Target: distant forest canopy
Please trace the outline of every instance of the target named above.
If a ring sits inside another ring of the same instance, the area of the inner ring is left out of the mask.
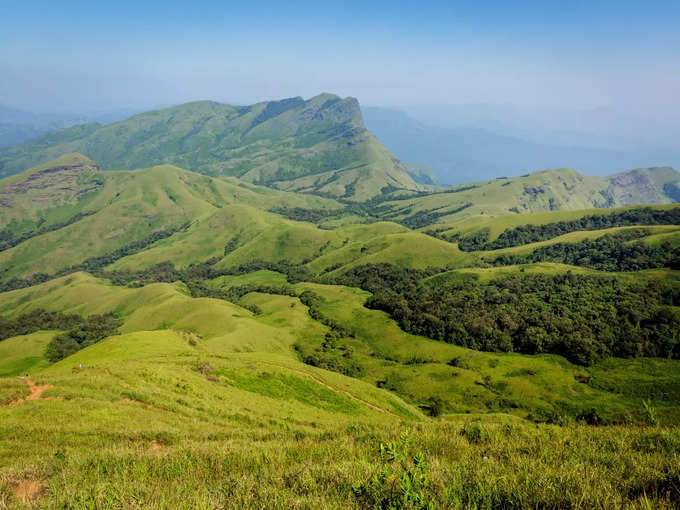
[[[454,281],[438,278],[422,281],[425,277],[436,274],[435,270],[416,270],[397,267],[389,264],[372,264],[355,267],[335,279],[334,283],[360,287],[374,294],[366,302],[366,307],[386,311],[407,332],[478,350],[534,354],[545,353],[558,354],[577,364],[588,365],[611,356],[680,358],[680,311],[675,307],[680,306],[680,288],[663,281],[633,283],[625,283],[614,277],[567,274],[518,274],[485,282],[470,278]]]
[[[636,271],[660,268],[680,269],[680,247],[667,241],[656,245],[647,244],[638,240],[650,234],[647,229],[632,229],[605,235],[596,239],[586,239],[573,243],[559,243],[535,249],[532,253],[525,255],[504,254],[493,259],[492,264],[497,266],[526,264],[540,262],[554,262],[590,268],[602,271]]]
[[[579,219],[542,224],[528,224],[507,229],[500,234],[497,239],[489,242],[489,229],[482,229],[473,234],[452,236],[438,236],[452,242],[457,241],[460,249],[464,251],[486,251],[518,246],[552,239],[571,232],[580,231],[598,230],[616,227],[652,225],[680,225],[680,207],[669,209],[656,209],[645,207],[604,214],[583,216]]]
[[[495,266],[509,266],[539,262],[557,262],[574,266],[588,267],[600,271],[641,271],[647,269],[656,269],[666,267],[672,269],[680,269],[680,246],[675,246],[667,240],[654,246],[638,240],[649,235],[649,231],[645,229],[631,229],[604,235],[595,239],[586,239],[573,243],[558,243],[537,248],[531,253],[524,255],[505,254],[492,259],[491,264]]]

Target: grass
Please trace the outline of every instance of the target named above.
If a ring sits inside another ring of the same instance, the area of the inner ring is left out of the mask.
[[[214,255],[223,255],[225,245],[231,238],[244,232],[244,241],[276,228],[283,223],[280,218],[263,210],[285,204],[311,208],[336,208],[340,205],[331,200],[248,185],[234,180],[215,179],[167,165],[134,172],[96,172],[103,184],[99,189],[79,202],[67,203],[50,203],[41,215],[51,221],[63,220],[65,207],[73,214],[84,211],[94,213],[56,231],[38,235],[10,249],[0,252],[0,265],[4,270],[2,278],[21,277],[34,273],[38,267],[41,272],[50,273],[78,264],[89,257],[104,255],[158,231],[193,223],[186,233],[181,232],[141,256],[141,263],[151,260],[157,263],[157,256],[176,257],[177,262],[203,260]],[[21,182],[37,171],[29,170],[4,180]],[[240,222],[245,215],[251,218],[250,225]],[[53,183],[54,194],[60,189],[61,183]],[[214,237],[215,229],[220,229],[222,236]],[[312,228],[304,223],[297,228]],[[46,166],[59,165],[58,160]],[[52,192],[49,187],[40,192]]]
[[[385,202],[383,214],[393,219],[402,219],[418,213],[436,213],[436,218],[429,222],[440,228],[450,227],[449,234],[457,232],[466,233],[489,227],[492,241],[505,229],[529,223],[539,224],[574,219],[590,214],[606,214],[607,208],[629,206],[639,204],[670,204],[671,199],[663,194],[663,182],[656,182],[652,185],[613,185],[617,192],[624,191],[619,198],[610,193],[610,178],[586,176],[568,168],[531,173],[521,177],[494,180],[453,187],[439,193]],[[670,174],[660,178],[672,182],[677,179],[677,174]],[[649,173],[649,179],[656,180],[653,172],[643,169],[642,173]],[[466,204],[472,204],[462,210],[458,210]]]
[[[390,484],[380,482],[383,470],[401,477],[412,469],[411,459],[421,454],[428,482],[422,496],[443,507],[552,506],[582,507],[583,502],[607,508],[671,508],[676,504],[680,441],[677,428],[613,426],[606,427],[530,425],[518,418],[502,414],[457,414],[438,421],[429,420],[394,395],[364,382],[300,364],[292,357],[259,352],[229,353],[216,346],[217,341],[174,330],[132,332],[105,340],[32,375],[37,384],[51,384],[41,399],[10,407],[0,405],[0,503],[10,507],[19,506],[17,487],[32,481],[41,487],[32,503],[41,507],[125,506],[189,508],[214,507],[291,507],[364,508],[394,496]],[[269,320],[293,298],[253,294],[247,297],[263,305]],[[27,395],[25,383],[17,378],[0,378],[4,402]],[[492,356],[484,360],[494,371],[519,379],[512,356]],[[621,377],[641,367],[615,366]],[[658,361],[654,369],[671,375],[672,369]],[[389,445],[396,458],[381,452],[380,444]],[[614,378],[609,367],[599,369]],[[388,411],[381,412],[364,401]]]
[[[638,360],[629,367],[624,360],[615,360],[586,369],[571,364],[556,355],[529,356],[517,354],[483,353],[405,333],[383,312],[366,309],[362,306],[369,293],[356,289],[342,286],[301,283],[292,286],[296,291],[311,290],[325,298],[320,307],[324,314],[352,331],[356,337],[343,339],[342,344],[353,349],[352,357],[365,369],[361,379],[392,391],[414,405],[426,406],[429,398],[436,397],[443,399],[446,413],[483,413],[503,411],[521,417],[542,420],[569,420],[594,407],[605,419],[616,421],[644,421],[642,400],[647,399],[654,401],[664,422],[671,423],[679,417],[676,398],[663,398],[642,390],[638,393],[620,391],[615,384],[595,386],[595,372],[600,377],[613,377],[627,365],[628,376],[647,380],[654,379],[658,360]],[[262,307],[263,313],[259,320],[290,329],[295,323],[297,344],[304,354],[320,350],[327,329],[300,312],[306,309],[295,298],[252,293],[243,298],[244,302]],[[286,285],[281,274],[264,271],[248,275],[220,278],[212,284],[225,287],[255,282],[265,285]],[[432,278],[478,277],[487,279],[519,269],[518,268],[464,269],[443,273]],[[529,272],[564,272],[578,268],[556,264],[534,264],[526,267]],[[677,376],[680,361],[666,360],[667,387],[680,382]],[[291,319],[293,311],[298,314],[295,320]],[[649,278],[659,277],[650,272]]]
[[[0,377],[3,377],[28,374],[46,367],[50,364],[44,356],[45,348],[54,335],[54,332],[38,332],[32,334],[10,338],[0,342]]]
[[[479,352],[403,332],[387,314],[363,307],[369,293],[355,288],[321,283],[358,264],[385,262],[418,269],[433,266],[448,269],[432,277],[441,284],[463,278],[483,281],[518,273],[598,272],[554,263],[484,268],[485,253],[464,253],[457,246],[390,221],[359,223],[349,216],[320,227],[267,212],[278,206],[340,210],[343,204],[331,199],[265,188],[231,178],[212,178],[166,164],[135,172],[94,172],[102,184],[85,198],[66,197],[28,209],[54,223],[82,210],[93,213],[72,224],[36,236],[0,253],[2,279],[55,271],[188,221],[186,228],[112,264],[107,269],[143,269],[168,259],[180,267],[214,258],[216,268],[227,268],[256,259],[304,264],[319,280],[289,285],[285,276],[269,270],[216,278],[208,283],[218,289],[247,284],[291,288],[297,295],[310,290],[321,298],[313,316],[298,297],[251,291],[236,304],[213,298],[192,298],[184,283],[156,283],[128,289],[80,272],[0,295],[0,315],[14,317],[37,308],[86,315],[114,312],[123,320],[119,333],[51,365],[44,358],[44,348],[56,332],[43,331],[0,341],[0,507],[81,508],[430,508],[613,508],[674,508],[680,504],[680,361],[667,359],[610,359],[584,369],[558,356]],[[212,173],[201,139],[213,137],[222,114],[239,129],[250,126],[227,171],[283,188],[343,195],[356,177],[366,178],[351,198],[373,196],[385,177],[373,164],[390,156],[369,140],[333,181],[327,171],[310,174],[294,160],[273,159],[271,138],[293,126],[295,108],[258,104],[243,117],[221,105],[199,103],[174,113],[187,116],[179,131],[195,124],[194,114],[204,115],[201,129],[181,143],[173,137],[165,139],[158,150]],[[463,234],[489,227],[492,239],[506,228],[526,222],[550,222],[579,217],[593,210],[509,214],[511,202],[529,212],[552,207],[593,207],[601,180],[583,180],[573,171],[560,171],[489,183],[463,191],[383,203],[385,216],[397,220],[437,208],[440,222]],[[323,154],[329,145],[314,131],[285,139],[299,150]],[[635,273],[608,273],[621,280],[680,280],[679,271],[657,269]],[[522,253],[542,245],[596,237],[619,229],[569,234],[549,241],[490,253]],[[645,242],[677,241],[677,226],[653,228]],[[354,377],[302,363],[302,359],[340,362]],[[163,119],[167,110],[134,117],[133,128]],[[120,147],[100,148],[104,162],[120,161]],[[31,381],[45,390],[39,398],[8,405],[29,395]],[[1,181],[0,186],[21,182],[41,168]],[[262,166],[242,166],[259,150],[264,156]],[[582,419],[610,423],[599,427],[584,426]],[[315,108],[334,98],[323,96],[312,100]],[[73,155],[61,161],[88,163],[82,156]],[[132,150],[129,162],[145,156]]]
[[[68,377],[80,378],[79,386],[88,384],[88,394],[68,394],[62,389],[51,394],[68,396],[65,400],[34,401],[12,408],[0,408],[0,430],[4,439],[0,451],[0,503],[10,507],[21,506],[15,497],[17,486],[32,481],[41,485],[33,503],[41,508],[76,507],[235,508],[367,508],[409,492],[402,479],[414,470],[412,458],[422,458],[420,471],[428,483],[420,484],[423,498],[439,507],[466,508],[531,507],[671,508],[677,503],[678,456],[680,452],[678,429],[528,425],[508,417],[464,417],[448,422],[404,422],[387,416],[335,413],[291,397],[269,398],[273,386],[287,380],[285,376],[247,376],[245,390],[223,381],[211,382],[194,370],[170,370],[167,365],[131,365],[126,369],[143,373],[144,378],[134,378],[119,367],[108,378],[94,368],[50,382],[67,385]],[[140,399],[149,396],[154,408],[114,398],[110,390],[118,391],[124,384],[134,384]],[[273,384],[261,392],[262,381]],[[385,472],[394,474],[392,479],[381,477]]]
[[[324,297],[321,311],[356,331],[354,356],[370,369],[361,380],[301,364],[290,349],[292,339],[318,345],[328,328],[311,319],[297,298],[252,292],[242,299],[263,309],[257,317],[230,303],[186,297],[180,285],[155,284],[139,289],[115,288],[85,274],[78,274],[4,295],[3,312],[13,314],[38,306],[90,314],[116,308],[124,317],[124,333],[87,348],[54,365],[30,369],[36,384],[50,385],[41,398],[0,410],[0,505],[21,507],[21,487],[34,485],[39,488],[29,501],[40,508],[75,507],[240,508],[244,507],[361,508],[417,497],[443,508],[538,507],[674,508],[678,501],[680,433],[675,425],[679,383],[676,360],[610,360],[587,370],[570,365],[558,357],[480,353],[403,333],[385,314],[361,307],[367,293],[347,287],[302,283],[295,290],[311,289]],[[535,425],[521,419],[529,412],[548,415],[560,401],[595,408],[602,413],[645,412],[641,400],[648,401],[666,427]],[[235,277],[221,277],[213,285],[284,284],[282,275],[268,270]],[[445,396],[448,403],[441,420],[426,418],[415,406],[434,394]],[[23,379],[0,376],[0,397],[6,403],[28,394]],[[0,342],[0,349],[17,350],[20,337]],[[392,392],[375,386],[382,378],[394,384]],[[35,333],[35,352],[50,333]],[[156,332],[140,329],[153,321],[164,323]],[[577,375],[591,377],[588,385],[575,379]],[[514,398],[518,408],[503,407]],[[415,475],[418,485],[404,485]]]
[[[585,216],[604,215],[637,208],[634,206],[606,209],[600,208],[594,209],[590,208],[573,210],[569,209],[532,212],[524,212],[520,214],[481,215],[468,218],[464,221],[452,221],[450,230],[445,231],[445,235],[460,234],[469,234],[487,228],[489,232],[489,241],[493,241],[505,230],[528,224],[540,225],[558,222],[575,220]],[[665,205],[648,205],[644,206],[656,209],[670,209],[678,206],[671,204]]]
[[[502,255],[521,255],[528,254],[539,248],[560,243],[576,243],[585,239],[596,239],[605,235],[613,234],[627,230],[635,230],[641,227],[617,227],[599,230],[583,231],[577,231],[566,234],[547,240],[513,247],[487,251],[483,252],[485,258],[492,259]],[[643,228],[649,231],[649,235],[642,238],[646,242],[650,238],[658,241],[680,237],[680,230],[678,226],[670,225],[662,226],[648,226]]]

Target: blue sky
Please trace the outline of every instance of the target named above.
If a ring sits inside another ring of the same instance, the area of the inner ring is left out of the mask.
[[[268,99],[300,95],[306,98],[322,91],[358,97],[363,104],[378,105],[490,103],[576,108],[608,107],[653,115],[679,115],[680,63],[680,2],[490,2],[198,2],[85,2],[64,0],[56,1],[8,2],[0,4],[0,104],[38,110],[98,110],[172,104],[200,98],[243,104]]]

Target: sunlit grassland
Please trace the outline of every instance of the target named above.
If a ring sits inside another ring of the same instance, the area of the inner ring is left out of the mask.
[[[0,342],[0,376],[9,376],[26,374],[50,365],[44,356],[45,347],[54,336],[54,332],[45,331],[26,335],[14,337]]]
[[[460,234],[467,234],[488,228],[489,234],[489,241],[493,241],[505,230],[524,225],[541,225],[565,221],[576,220],[586,216],[598,215],[606,215],[636,208],[641,206],[630,206],[611,209],[594,209],[590,208],[579,210],[566,210],[527,212],[520,214],[509,214],[505,212],[500,215],[482,215],[472,216],[451,222],[452,228],[443,232],[447,235]],[[648,205],[643,206],[659,210],[668,210],[678,206],[675,204],[665,204],[663,205]]]
[[[637,226],[615,227],[606,229],[585,231],[577,231],[568,233],[548,240],[501,249],[479,252],[484,259],[491,259],[503,255],[523,255],[528,254],[539,248],[560,243],[576,243],[588,239],[596,239],[606,235],[610,235],[631,230],[639,230],[640,228],[649,231],[649,235],[642,238],[643,241],[652,244],[658,244],[664,240],[680,238],[680,228],[675,225],[657,225],[655,226]],[[636,242],[639,240],[629,241],[630,242]]]
[[[680,362],[673,360],[639,360],[632,365],[623,360],[616,360],[586,368],[574,365],[557,356],[549,355],[530,356],[511,353],[484,353],[405,333],[383,312],[366,309],[363,304],[369,294],[361,290],[342,286],[301,283],[290,287],[300,292],[308,288],[324,298],[320,308],[325,315],[351,330],[356,338],[343,338],[343,343],[353,349],[353,356],[364,368],[363,380],[389,389],[416,405],[426,405],[431,397],[441,398],[447,403],[445,412],[474,413],[500,411],[537,419],[568,419],[592,408],[603,416],[616,421],[644,421],[643,399],[655,401],[661,420],[671,424],[678,416],[677,410]],[[292,310],[300,310],[300,302],[291,308],[296,298],[250,293],[243,298],[244,302],[264,307],[260,320],[285,325]],[[283,276],[270,270],[246,275],[220,278],[212,283],[223,287],[256,283],[262,285],[287,286]],[[668,376],[657,381],[658,394],[640,387],[640,391],[619,391],[616,383],[618,374],[627,370],[630,377],[649,382],[659,371],[660,363]],[[519,271],[519,267],[483,269],[464,269],[443,273],[432,278],[455,280],[462,277],[487,279]],[[325,328],[309,325],[304,334],[297,334],[297,344],[305,354],[319,349],[324,339]],[[528,272],[563,273],[578,268],[557,264],[526,265]],[[611,377],[612,383],[596,385],[587,383],[595,372],[601,380]],[[648,278],[657,278],[659,274],[649,273]],[[309,318],[300,315],[301,324]]]
[[[16,487],[29,480],[41,484],[34,503],[41,508],[72,507],[116,507],[193,508],[292,507],[363,508],[377,504],[404,488],[400,477],[413,469],[412,458],[423,455],[428,483],[421,491],[426,500],[443,507],[485,508],[538,506],[628,508],[673,508],[678,491],[673,489],[679,475],[680,436],[675,428],[614,426],[606,427],[532,425],[507,415],[453,415],[445,421],[424,418],[388,393],[360,381],[302,365],[289,358],[258,353],[214,354],[203,348],[211,341],[172,331],[138,332],[108,339],[33,375],[38,384],[51,384],[42,399],[0,409],[0,503],[17,507]],[[3,396],[12,391],[21,397],[22,379],[2,377]],[[379,445],[391,442],[400,461],[380,453]],[[386,414],[350,398],[350,394],[392,411]],[[379,482],[383,470],[396,473],[396,484]],[[300,372],[310,373],[333,390]]]

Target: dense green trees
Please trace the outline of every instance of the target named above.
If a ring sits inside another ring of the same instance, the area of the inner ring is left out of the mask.
[[[0,340],[16,336],[25,335],[41,330],[61,330],[70,329],[76,326],[83,320],[80,316],[73,314],[67,314],[51,312],[41,309],[37,309],[12,319],[0,317]]]
[[[113,314],[93,315],[84,318],[78,315],[49,312],[40,308],[12,319],[0,318],[0,340],[16,336],[29,334],[41,330],[66,330],[66,332],[55,336],[47,346],[45,354],[48,359],[53,362],[60,360],[82,348],[95,343],[109,336],[116,334],[121,323],[120,319]]]
[[[479,350],[494,351],[515,351],[529,354],[548,353],[559,354],[576,363],[586,365],[610,356],[627,357],[647,356],[680,358],[680,314],[675,306],[680,306],[680,289],[662,281],[627,285],[617,278],[568,274],[558,275],[520,274],[483,283],[472,279],[444,283],[437,279],[420,281],[427,271],[417,271],[381,264],[360,266],[345,274],[346,284],[359,286],[374,293],[366,302],[367,307],[387,311],[405,331]]]
[[[571,232],[589,230],[600,230],[614,227],[644,225],[680,225],[680,207],[671,209],[655,209],[647,207],[626,210],[609,214],[604,214],[584,216],[575,220],[563,221],[538,225],[529,224],[507,229],[503,232],[493,242],[488,242],[489,230],[483,230],[457,238],[449,238],[450,241],[458,241],[459,248],[464,251],[493,250],[522,245],[551,239]]]
[[[76,325],[66,332],[55,336],[46,347],[45,355],[52,362],[58,361],[72,354],[80,349],[98,342],[108,337],[116,334],[121,323],[120,319],[112,313],[101,315],[92,315],[85,318],[81,318]]]
[[[645,229],[631,229],[612,234],[608,234],[596,239],[587,239],[574,243],[558,243],[553,245],[541,247],[526,255],[503,255],[496,258],[491,262],[495,265],[510,265],[540,262],[556,262],[578,266],[582,266],[604,271],[633,271],[666,267],[680,269],[680,247],[667,242],[656,245],[649,245],[636,240],[649,234]]]

